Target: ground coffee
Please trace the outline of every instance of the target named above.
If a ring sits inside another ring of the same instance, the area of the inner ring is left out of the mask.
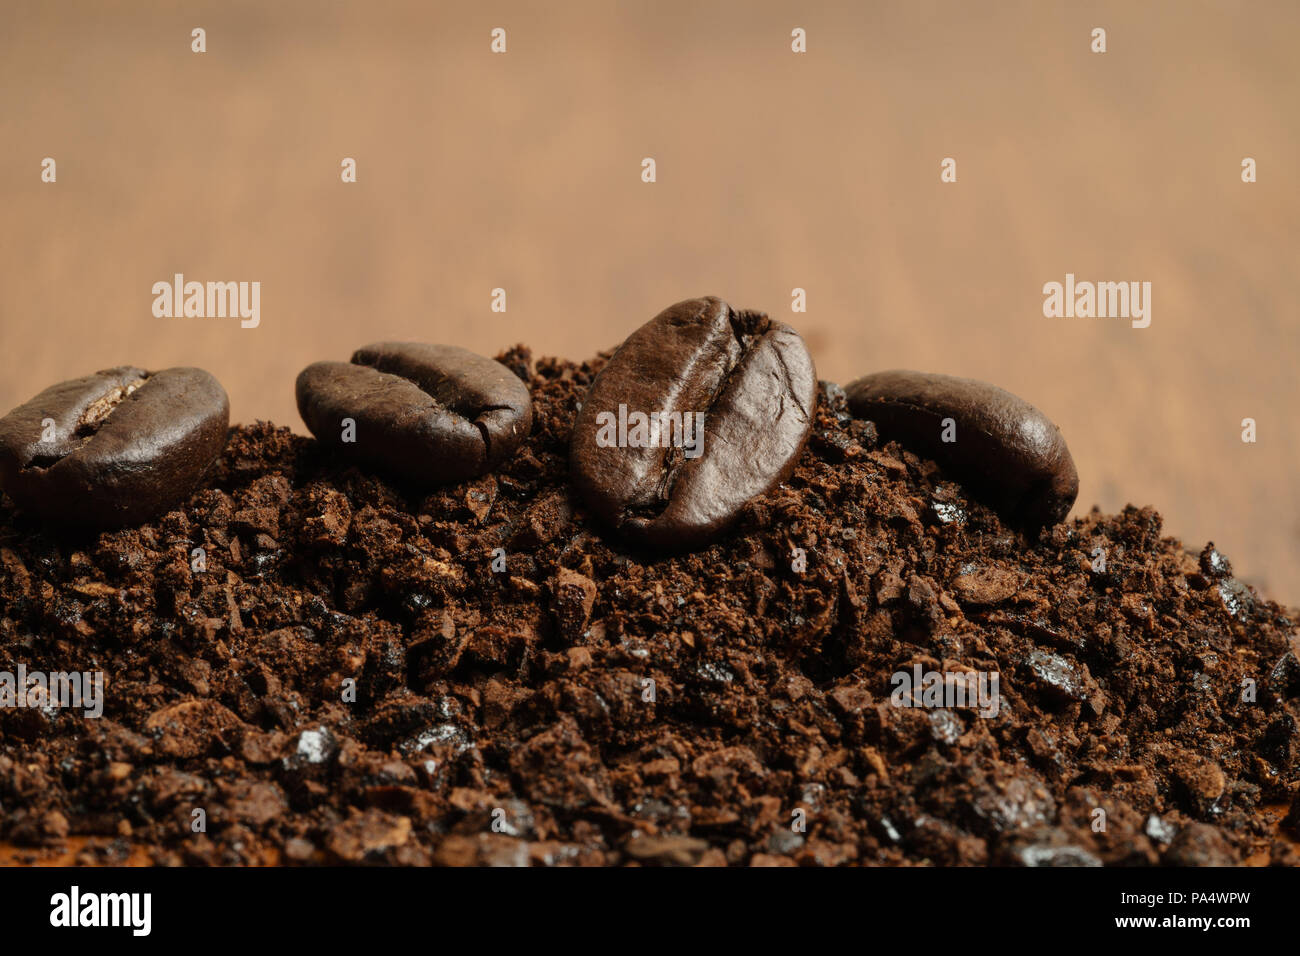
[[[342,462],[317,443],[264,423],[234,429],[213,474],[180,508],[145,526],[69,540],[0,503],[0,665],[106,674],[103,718],[55,708],[0,708],[0,835],[23,860],[74,850],[80,861],[153,860],[172,863],[716,864],[720,865],[1298,863],[1279,821],[1297,790],[1300,683],[1294,615],[1244,586],[1212,544],[1195,556],[1165,535],[1152,508],[1090,515],[1027,537],[938,471],[851,416],[840,387],[820,385],[810,440],[787,482],[743,508],[731,530],[703,550],[663,559],[628,551],[572,499],[568,449],[577,407],[602,363],[538,362],[518,348],[499,359],[531,384],[533,433],[499,472],[432,492],[403,488]],[[954,700],[937,673],[999,688],[996,714]]]

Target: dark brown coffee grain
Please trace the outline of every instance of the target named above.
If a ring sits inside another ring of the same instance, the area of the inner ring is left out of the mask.
[[[945,471],[998,510],[1009,523],[1033,530],[1062,521],[1077,499],[1079,481],[1075,465],[1060,430],[1042,412],[1023,399],[989,383],[937,374],[892,370],[867,375],[845,387],[850,409],[855,415],[876,422],[883,437],[941,464]]]
[[[531,383],[536,425],[519,452],[500,472],[419,498],[331,458],[315,443],[264,423],[235,429],[213,476],[179,509],[144,527],[76,539],[59,538],[0,503],[0,666],[107,672],[106,715],[0,709],[0,837],[26,860],[74,846],[81,861],[147,858],[167,863],[281,863],[758,865],[1298,862],[1274,821],[1300,785],[1300,676],[1293,615],[1242,585],[1212,545],[1197,557],[1166,536],[1152,508],[1086,516],[1031,539],[1011,529],[926,462],[892,444],[879,446],[872,423],[852,420],[838,386],[820,388],[812,435],[790,479],[744,509],[735,527],[707,549],[653,562],[632,558],[571,500],[567,461],[574,411],[600,363],[538,362],[518,348],[500,359]],[[998,672],[1003,704],[998,715],[892,707],[890,676],[921,669]],[[191,832],[192,809],[206,809],[208,833]],[[193,548],[206,549],[207,572],[191,573]],[[807,832],[791,831],[794,811],[806,812]],[[356,703],[342,700],[344,680],[356,681]],[[1096,808],[1106,811],[1106,831],[1093,832]]]
[[[712,296],[677,302],[633,332],[614,353],[583,398],[573,429],[569,472],[578,495],[605,527],[639,546],[661,551],[684,551],[710,543],[732,523],[745,503],[775,487],[792,471],[811,428],[811,410],[817,381],[813,361],[797,331],[763,313],[736,309]],[[684,416],[684,423],[699,422],[696,447],[668,447],[671,428],[663,427],[663,441],[620,447],[601,418],[615,419],[619,411]]]
[[[294,386],[300,414],[315,438],[339,456],[382,470],[385,474],[424,486],[465,481],[492,470],[512,456],[531,427],[531,403],[525,384],[499,363],[456,346],[403,342],[378,342],[357,349],[349,363],[329,361],[315,362],[300,373]]]
[[[49,523],[99,529],[120,527],[156,518],[188,496],[222,449],[229,425],[229,400],[223,387],[208,371],[183,366],[154,372],[123,365],[53,385],[0,419],[0,489],[23,507]]]

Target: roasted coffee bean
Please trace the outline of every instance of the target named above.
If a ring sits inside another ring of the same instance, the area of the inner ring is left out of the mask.
[[[224,448],[229,421],[229,398],[217,379],[200,368],[178,367],[152,373],[133,367],[117,367],[54,385],[0,419],[0,485],[19,506],[55,523],[107,528],[142,522],[167,510],[186,497]]]
[[[1032,528],[1063,521],[1078,495],[1078,474],[1060,430],[1039,410],[1017,396],[987,383],[943,375],[896,370],[867,375],[847,387],[849,406],[855,415],[875,422],[884,440],[895,440],[908,449],[932,459],[1014,523]]]
[[[299,412],[316,439],[351,457],[402,478],[425,484],[459,482],[489,471],[511,456],[530,432],[533,408],[527,386],[504,365],[456,346],[386,342],[365,346],[354,353],[351,362],[317,362],[302,370],[295,385]]]
[[[706,544],[732,521],[746,502],[769,491],[790,474],[811,428],[816,381],[813,363],[797,331],[758,312],[733,310],[718,298],[686,300],[667,309],[627,338],[594,380],[574,424],[570,465],[577,489],[596,517],[635,543],[666,551]]]

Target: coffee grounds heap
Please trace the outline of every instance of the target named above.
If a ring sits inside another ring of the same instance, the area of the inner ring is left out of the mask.
[[[430,493],[402,489],[333,457],[317,443],[264,423],[234,429],[216,469],[183,506],[149,525],[79,538],[58,537],[5,501],[0,506],[0,667],[105,673],[104,717],[29,707],[0,708],[0,839],[31,860],[75,844],[81,863],[143,858],[163,863],[622,864],[1207,864],[1300,862],[1278,819],[1297,792],[1300,673],[1294,617],[1238,581],[1212,544],[1197,557],[1166,536],[1152,508],[1089,515],[1026,538],[913,453],[879,442],[872,423],[851,419],[840,387],[821,384],[812,436],[790,480],[745,508],[736,526],[708,549],[664,559],[626,551],[572,500],[567,459],[574,413],[603,358],[580,365],[532,357],[520,346],[499,359],[531,384],[534,433],[499,472]],[[966,671],[998,676],[999,710],[894,705],[894,674]],[[199,547],[207,570],[191,570]]]

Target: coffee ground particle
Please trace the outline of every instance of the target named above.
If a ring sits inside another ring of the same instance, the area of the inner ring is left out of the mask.
[[[568,438],[577,407],[602,362],[531,361],[522,346],[499,357],[531,385],[536,417],[532,438],[499,473],[429,494],[400,488],[331,458],[317,443],[264,423],[233,429],[221,462],[184,506],[145,526],[69,540],[0,503],[0,666],[106,674],[103,718],[60,709],[0,708],[0,838],[21,861],[72,851],[75,862],[264,863],[767,865],[904,864],[1204,864],[1300,862],[1277,808],[1298,826],[1300,678],[1295,617],[1239,582],[1212,544],[1198,557],[1163,535],[1154,509],[1088,515],[1027,539],[907,450],[877,441],[874,425],[849,418],[840,387],[822,384],[812,437],[790,481],[747,507],[734,531],[700,552],[662,559],[630,553],[592,524],[569,494]],[[1000,676],[1000,711],[894,707],[891,674],[974,670]],[[193,549],[203,548],[206,571],[191,571]],[[206,833],[192,832],[196,807],[206,814]]]

